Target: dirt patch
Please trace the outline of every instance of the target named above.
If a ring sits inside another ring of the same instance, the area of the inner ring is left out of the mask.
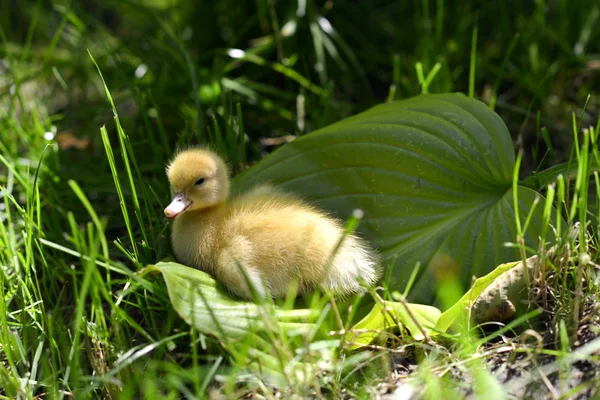
[[[577,333],[577,340],[572,349],[560,350],[559,336],[551,326],[555,325],[550,314],[539,318],[542,328],[535,331],[527,330],[511,337],[503,335],[479,349],[485,363],[505,392],[507,398],[522,399],[526,398],[545,399],[567,398],[572,399],[594,398],[600,394],[600,351],[589,351],[597,345],[600,350],[600,317],[595,299],[589,298],[584,304],[581,320]],[[418,374],[418,362],[414,354],[409,352],[406,357],[392,358],[393,370],[387,380],[378,384],[376,397],[383,399],[417,399],[426,397],[427,385]],[[436,379],[441,379],[442,394],[460,395],[465,398],[477,398],[473,386],[474,379],[469,370],[458,360],[454,362],[448,359],[441,358],[438,363],[430,368]]]

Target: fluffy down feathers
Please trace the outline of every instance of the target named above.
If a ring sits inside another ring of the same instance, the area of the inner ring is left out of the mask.
[[[343,236],[343,226],[336,220],[303,201],[269,186],[260,186],[242,195],[229,199],[229,179],[227,166],[220,157],[209,150],[194,148],[179,153],[166,169],[174,195],[173,202],[164,210],[167,217],[175,219],[172,229],[172,242],[175,255],[180,262],[213,274],[233,293],[243,298],[252,298],[251,284],[260,296],[285,297],[295,281],[300,292],[322,287],[340,295],[360,292],[364,285],[373,285],[378,279],[378,257],[363,240],[353,235]]]

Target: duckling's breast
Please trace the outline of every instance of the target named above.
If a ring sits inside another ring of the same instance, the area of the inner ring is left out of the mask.
[[[179,262],[188,266],[200,269],[207,272],[213,272],[215,263],[214,254],[214,250],[218,245],[218,224],[214,219],[201,214],[202,213],[192,211],[183,214],[175,220],[172,229],[172,245],[175,256]]]

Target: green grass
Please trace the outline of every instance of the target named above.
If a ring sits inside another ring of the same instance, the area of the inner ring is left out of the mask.
[[[474,392],[483,396],[502,392],[498,379],[504,365],[542,366],[543,357],[554,357],[543,367],[560,373],[550,390],[536,374],[531,378],[556,395],[573,396],[594,389],[598,379],[570,385],[570,374],[581,357],[597,368],[594,299],[598,291],[597,279],[600,178],[592,168],[600,164],[598,148],[600,63],[600,6],[592,0],[545,2],[490,2],[478,7],[444,0],[412,2],[372,1],[298,2],[261,0],[253,2],[174,2],[142,0],[104,3],[27,1],[0,3],[0,310],[0,396],[7,398],[62,397],[205,397],[208,388],[234,398],[253,393],[272,398],[276,388],[243,367],[256,349],[249,339],[232,348],[189,327],[173,310],[162,278],[139,271],[171,254],[168,228],[162,213],[170,195],[163,167],[176,148],[207,141],[229,157],[237,174],[274,149],[264,138],[285,140],[286,135],[303,135],[379,103],[430,92],[461,91],[484,101],[504,118],[522,155],[520,177],[568,161],[574,171],[543,191],[548,201],[539,203],[549,221],[552,205],[561,211],[567,225],[557,222],[557,252],[565,255],[538,279],[542,317],[521,319],[476,341],[473,332],[457,332],[436,343],[416,342],[394,331],[366,351],[348,352],[340,342],[307,337],[304,352],[290,354],[297,344],[274,327],[268,340],[286,352],[274,364],[293,359],[318,367],[312,380],[289,376],[278,387],[284,396],[365,397],[400,386],[431,399]],[[345,328],[353,315],[339,305],[340,319],[316,324],[324,330]],[[90,141],[81,148],[67,146],[72,137]],[[588,324],[591,337],[577,337],[578,327]],[[407,379],[401,372],[409,364],[420,365]],[[516,391],[524,381],[510,381],[503,389]],[[313,302],[316,310],[338,305]],[[578,354],[572,351],[589,338]]]

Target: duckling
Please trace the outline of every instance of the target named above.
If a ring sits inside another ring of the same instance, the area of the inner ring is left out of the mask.
[[[261,185],[243,194],[230,199],[229,168],[220,156],[205,148],[191,148],[178,153],[165,170],[174,196],[171,203],[164,209],[165,216],[174,221],[172,228],[172,243],[175,256],[181,262],[214,275],[234,294],[245,299],[253,299],[253,291],[263,298],[268,295],[277,298],[285,297],[293,284],[297,285],[297,293],[323,287],[341,296],[363,291],[362,284],[373,285],[379,277],[378,256],[365,242],[355,235],[344,235],[343,225],[320,210],[293,196],[268,185]]]

